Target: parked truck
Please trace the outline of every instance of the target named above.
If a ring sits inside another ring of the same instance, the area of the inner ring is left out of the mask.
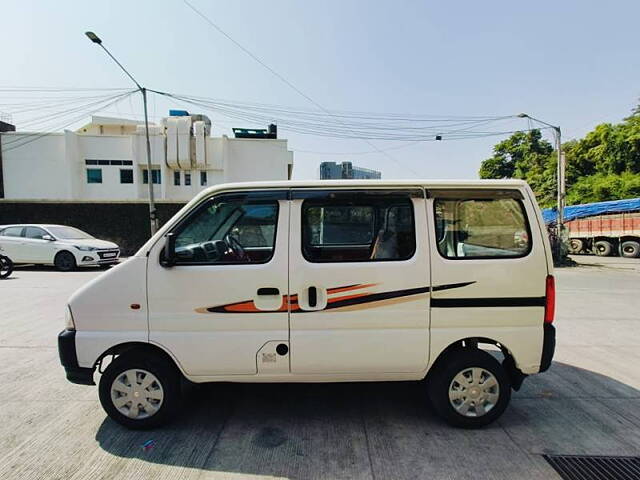
[[[619,255],[623,257],[634,258],[640,257],[640,198],[611,201],[569,206],[564,208],[564,219],[569,238],[569,252],[573,254],[583,253],[604,256]],[[556,209],[546,209],[542,211],[545,223],[550,224],[556,222]]]

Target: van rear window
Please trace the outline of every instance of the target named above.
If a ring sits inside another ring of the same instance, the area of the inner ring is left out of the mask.
[[[438,250],[444,258],[461,259],[496,258],[515,258],[527,255],[531,249],[531,235],[523,204],[520,200],[512,198],[478,198],[438,199],[434,203],[436,223],[436,235]]]

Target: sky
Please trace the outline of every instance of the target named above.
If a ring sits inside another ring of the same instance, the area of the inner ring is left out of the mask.
[[[438,116],[501,116],[525,112],[562,128],[563,140],[580,137],[601,122],[617,122],[629,114],[640,98],[640,68],[637,29],[640,1],[540,0],[536,2],[488,1],[435,2],[427,1],[231,1],[187,0],[208,18],[306,96],[298,93],[201,18],[182,0],[83,2],[23,1],[2,3],[2,41],[0,87],[129,88],[131,83],[104,53],[83,35],[88,29],[98,33],[105,45],[145,87],[158,90],[234,101],[286,106],[314,110],[349,111]],[[504,137],[410,143],[378,140],[340,139],[305,135],[280,128],[278,137],[287,139],[294,154],[294,179],[314,179],[321,161],[351,161],[356,165],[381,170],[384,178],[476,178],[480,162],[491,155],[493,145]],[[232,135],[230,127],[266,128],[153,95],[149,98],[152,121],[167,115],[169,108],[184,108],[193,113],[206,113],[213,121],[213,135]],[[105,115],[141,118],[140,97],[133,97],[100,112]],[[529,128],[525,119],[513,122],[513,128]],[[14,107],[0,106],[0,115],[11,114]],[[8,104],[6,92],[0,98]]]

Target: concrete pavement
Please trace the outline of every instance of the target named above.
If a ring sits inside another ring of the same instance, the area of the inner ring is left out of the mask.
[[[276,385],[248,385],[224,384],[197,387],[188,395],[179,418],[170,427],[150,432],[130,432],[106,418],[97,399],[97,388],[68,384],[57,359],[56,336],[63,326],[63,306],[70,293],[100,272],[82,271],[63,274],[47,269],[18,269],[11,278],[0,283],[0,478],[58,478],[73,479],[152,478],[156,479],[287,478],[425,478],[470,479],[558,478],[540,454],[640,455],[640,274],[634,270],[582,267],[557,270],[558,300],[557,318],[558,346],[554,365],[547,373],[527,379],[521,391],[514,394],[511,405],[499,422],[479,431],[454,430],[441,422],[426,406],[421,383]],[[144,451],[141,444],[153,439],[154,447]]]

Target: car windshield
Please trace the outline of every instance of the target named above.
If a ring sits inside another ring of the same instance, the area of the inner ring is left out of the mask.
[[[61,227],[48,227],[48,229],[56,238],[61,239],[67,240],[78,239],[90,239],[94,238],[94,237],[78,229],[71,227],[67,227],[63,226]]]

